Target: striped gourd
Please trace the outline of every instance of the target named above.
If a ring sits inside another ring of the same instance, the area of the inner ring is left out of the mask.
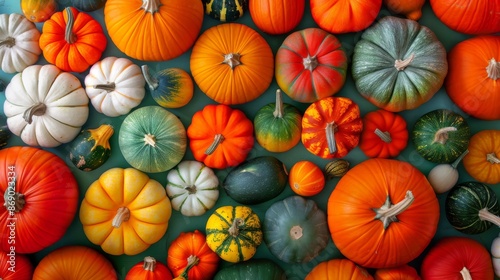
[[[234,206],[226,205],[218,208],[208,219],[206,225],[206,239],[208,246],[224,260],[229,262],[236,263],[248,260],[253,257],[256,252],[257,248],[262,242],[263,236],[260,219],[254,211],[249,206]]]
[[[445,211],[447,219],[454,228],[461,232],[468,234],[478,234],[486,231],[494,224],[500,227],[500,206],[494,191],[488,186],[479,182],[470,181],[457,184],[450,190],[446,198],[445,205]]]
[[[220,21],[225,22],[234,21],[242,17],[244,13],[248,10],[248,0],[203,0],[205,8],[205,13],[211,17]]]

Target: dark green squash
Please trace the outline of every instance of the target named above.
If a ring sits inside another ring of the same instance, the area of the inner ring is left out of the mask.
[[[211,18],[219,20],[223,22],[235,21],[241,17],[248,11],[248,0],[203,0],[204,7],[205,9],[205,13],[211,17]]]
[[[411,137],[417,152],[426,160],[437,163],[452,163],[467,150],[470,137],[470,128],[464,117],[459,114],[447,109],[436,109],[421,116],[414,125]]]
[[[92,129],[84,129],[69,145],[69,157],[71,162],[79,169],[85,171],[91,171],[103,165],[109,158],[111,154],[111,149],[109,141],[114,132],[114,130],[112,126],[108,124],[101,124],[98,128]]]
[[[2,80],[0,80],[0,92],[4,92],[6,87],[6,85],[4,81]]]
[[[488,185],[478,182],[470,181],[457,184],[449,191],[445,201],[445,211],[447,219],[454,228],[461,232],[468,234],[477,234],[482,233],[489,229],[494,224],[500,227],[500,207],[494,191]]]
[[[11,132],[8,127],[7,123],[7,119],[5,115],[4,114],[0,114],[0,149],[7,145],[8,143],[8,141],[12,133]]]
[[[286,168],[282,162],[275,157],[271,156],[261,156],[246,161],[237,166],[230,171],[224,180],[222,186],[226,193],[237,202],[248,205],[261,203],[272,199],[279,195],[286,187],[288,176]]]
[[[303,263],[308,262],[315,258],[327,245],[330,238],[329,230],[326,226],[327,222],[325,213],[317,207],[316,203],[312,200],[295,195],[274,203],[270,206],[266,212],[263,227],[264,240],[272,254],[277,258],[288,263]]]
[[[269,259],[251,259],[247,261],[242,262],[220,269],[215,276],[213,280],[245,280],[249,279],[254,280],[286,280],[286,275],[283,269],[273,261]]]
[[[81,11],[88,12],[96,11],[97,10],[105,6],[106,0],[70,0],[70,6],[72,6],[76,8]]]
[[[254,118],[254,129],[257,142],[266,150],[272,152],[285,152],[297,145],[301,138],[302,116],[301,112],[294,106],[283,102],[282,97],[281,90],[276,90],[276,102],[265,105],[258,110]]]

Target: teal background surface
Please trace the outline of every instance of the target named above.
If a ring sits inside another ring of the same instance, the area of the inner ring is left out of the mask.
[[[201,217],[185,217],[173,210],[168,231],[161,240],[142,253],[134,256],[112,256],[105,253],[97,246],[90,243],[83,232],[82,225],[77,215],[63,238],[51,246],[30,256],[34,264],[50,252],[64,245],[85,245],[100,251],[111,261],[122,280],[131,266],[141,261],[146,256],[152,256],[161,262],[166,263],[168,245],[181,233],[197,229],[204,231],[207,218],[218,206],[238,205],[221,190],[219,199],[214,208]],[[79,183],[81,201],[88,186],[106,170],[113,167],[130,167],[121,155],[118,145],[118,134],[121,123],[126,116],[108,117],[97,112],[90,103],[90,115],[84,128],[95,128],[104,123],[112,124],[116,131],[110,141],[112,149],[111,157],[104,165],[94,171],[84,172],[75,168],[69,160],[67,144],[49,150],[64,159],[73,172]],[[399,113],[406,119],[409,130],[421,115],[433,110],[441,108],[450,109],[461,114],[466,118],[473,134],[484,129],[500,129],[500,121],[484,121],[468,116],[452,103],[442,87],[432,99],[418,108]],[[286,264],[276,259],[263,243],[258,249],[254,258],[268,258],[277,262],[286,272],[289,279],[303,279],[312,268],[322,261],[343,257],[331,240],[318,257],[308,263]],[[471,36],[450,30],[437,19],[428,3],[423,7],[423,16],[418,22],[432,29],[448,51],[455,45]],[[444,208],[446,193],[437,195],[441,208],[439,228],[430,246],[445,236],[465,236],[475,239],[489,249],[492,241],[499,233],[499,228],[493,227],[482,234],[472,236],[463,234],[452,228],[445,217]],[[248,158],[265,155],[272,155],[279,159],[289,168],[298,160],[310,160],[323,168],[329,160],[322,159],[308,152],[301,143],[289,151],[282,153],[269,153],[256,143]],[[169,110],[180,118],[185,127],[189,126],[193,114],[202,109],[205,105],[215,103],[195,86],[195,93],[190,103],[182,108]],[[277,84],[274,79],[267,91],[254,101],[232,107],[240,109],[252,120],[256,111],[263,106],[274,101]],[[337,95],[351,98],[360,106],[362,116],[377,109],[357,92],[352,79],[349,65],[346,84]],[[426,175],[435,165],[418,155],[410,140],[407,147],[396,159],[411,163]],[[139,65],[147,64],[152,72],[171,67],[178,67],[190,72],[189,61],[191,49],[181,56],[168,61],[154,62],[132,61]],[[274,54],[288,34],[272,36],[263,33],[256,28],[248,12],[235,22],[247,25],[256,30],[267,40]],[[328,198],[339,179],[336,178],[328,181],[323,191],[319,194],[310,198],[316,202],[319,208],[326,212]],[[350,59],[355,45],[363,32],[345,34],[336,34]],[[263,219],[266,210],[271,204],[294,194],[288,186],[284,192],[271,201],[251,206],[254,211]],[[21,13],[19,0],[0,0],[0,13]],[[303,19],[293,31],[317,26],[312,19],[309,8],[309,1],[306,1],[306,8]],[[353,166],[367,159],[359,148],[355,148],[345,158]],[[125,57],[108,38],[108,46],[102,57],[114,56]],[[205,15],[201,32],[213,26],[222,23]],[[284,95],[284,102],[292,104],[303,112],[310,105],[296,102]],[[166,186],[166,172],[147,174]],[[88,13],[101,23],[104,29],[103,9]],[[459,182],[473,180],[460,164],[459,169],[460,175]],[[7,146],[25,145],[18,136],[12,136]],[[139,106],[156,105],[151,96],[147,95]],[[418,269],[426,251],[409,264]],[[225,177],[230,169],[215,170],[221,182]],[[8,83],[13,75],[0,72],[0,79]],[[392,14],[383,6],[377,18]],[[68,5],[69,0],[59,0],[59,11]],[[88,71],[81,73],[73,73],[83,82]],[[500,196],[500,184],[490,185]],[[184,159],[193,159],[192,152],[188,149]],[[37,64],[47,64],[41,55]],[[6,97],[0,92],[0,101],[2,105]],[[221,268],[230,264],[221,261]],[[37,27],[41,30],[42,24],[38,22]],[[3,114],[3,106],[0,106],[0,110]]]

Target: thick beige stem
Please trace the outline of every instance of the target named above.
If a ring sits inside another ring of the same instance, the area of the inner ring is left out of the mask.
[[[284,112],[283,107],[283,103],[281,91],[279,88],[276,92],[276,96],[275,109],[273,113],[273,116],[276,118],[283,118]]]
[[[335,133],[337,129],[337,125],[333,122],[330,122],[329,124],[328,122],[325,128],[326,137],[328,148],[330,152],[330,154],[334,154],[337,150],[336,144]]]
[[[205,154],[207,155],[211,155],[224,140],[225,139],[223,135],[221,134],[216,134],[214,138],[214,140],[210,146],[206,149]]]
[[[479,210],[478,217],[479,215],[480,220],[484,221],[488,221],[500,227],[500,217],[491,213],[487,208],[482,208],[484,209]]]
[[[460,272],[461,275],[463,280],[472,280],[472,277],[469,270],[465,267],[463,267],[463,268]]]
[[[142,0],[143,3],[141,7],[143,9],[147,12],[151,13],[152,14],[158,11],[161,4],[160,0]]]
[[[303,64],[304,68],[310,71],[312,71],[318,66],[318,62],[316,56],[310,56],[309,53],[307,57],[303,59]]]
[[[435,133],[433,143],[439,143],[445,145],[449,137],[449,132],[456,131],[457,131],[457,128],[455,127],[445,127],[440,129]]]
[[[380,129],[376,128],[374,131],[374,132],[380,139],[386,143],[391,143],[392,141],[392,139],[389,132],[385,131],[386,132],[382,132]]]
[[[402,71],[403,70],[410,65],[410,63],[414,60],[415,56],[414,54],[411,54],[410,57],[407,58],[403,60],[397,59],[394,64],[394,66],[398,71]]]
[[[46,106],[44,103],[38,103],[34,105],[26,110],[23,115],[23,119],[29,124],[31,124],[33,119],[33,116],[40,116],[44,115],[47,107]]]
[[[406,193],[405,198],[396,204],[392,204],[389,195],[384,203],[379,209],[374,209],[375,213],[375,219],[382,221],[384,229],[387,229],[391,222],[398,221],[397,216],[403,212],[412,204],[415,199],[411,190],[408,190]]]
[[[146,144],[151,146],[154,147],[156,146],[156,137],[153,135],[148,133],[148,134],[145,135],[143,139],[145,143]]]
[[[493,164],[500,164],[500,160],[496,155],[495,153],[488,153],[486,156],[487,161]]]
[[[235,218],[231,226],[228,230],[228,232],[231,236],[235,237],[239,235],[239,227],[243,225],[244,224],[244,220],[240,218]]]
[[[125,222],[129,220],[130,218],[130,210],[126,207],[120,207],[117,211],[117,212],[112,221],[112,226],[116,228],[119,228],[123,222]]]
[[[231,53],[224,55],[224,58],[223,63],[224,63],[230,66],[231,69],[233,69],[237,66],[241,64],[240,57],[241,59],[241,55],[238,53]]]
[[[143,268],[144,270],[153,272],[155,270],[156,266],[156,259],[150,256],[146,256],[144,259],[143,264]]]
[[[486,68],[487,73],[489,78],[496,80],[500,78],[500,62],[495,60],[495,58],[491,58],[487,67]]]

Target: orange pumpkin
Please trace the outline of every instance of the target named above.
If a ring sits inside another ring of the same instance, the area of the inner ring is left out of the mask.
[[[207,246],[205,234],[195,229],[193,232],[181,232],[179,236],[170,244],[167,254],[167,264],[169,268],[173,273],[175,277],[183,276],[181,279],[212,279],[217,270],[220,259],[218,255]]]
[[[482,130],[470,137],[468,148],[468,152],[462,160],[464,167],[468,174],[476,180],[488,184],[493,184],[500,183],[500,130]]]
[[[295,32],[286,37],[276,54],[275,71],[276,80],[281,89],[291,98],[299,102],[308,103],[314,102],[322,98],[330,96],[338,92],[344,84],[346,79],[347,63],[347,56],[341,45],[340,41],[334,36],[319,28],[307,28]]]
[[[104,9],[104,20],[109,36],[118,49],[131,58],[146,61],[158,61],[169,60],[179,56],[191,48],[200,32],[204,17],[204,10],[202,1],[166,0],[107,0]]]
[[[343,33],[355,32],[363,30],[373,23],[378,15],[382,5],[382,0],[358,1],[360,0],[310,0],[310,7],[313,19],[320,28],[328,32],[336,34]]]
[[[266,40],[257,32],[248,26],[237,23],[225,23],[208,28],[198,39],[193,47],[190,59],[190,68],[195,82],[206,95],[217,102],[228,105],[242,104],[255,99],[265,92],[272,82],[274,75],[274,58],[272,50]]]
[[[500,120],[500,111],[498,107],[500,100],[500,36],[484,35],[480,35],[460,42],[453,47],[449,53],[448,58],[449,70],[445,82],[445,88],[448,95],[455,104],[466,113],[476,118],[486,120]],[[500,0],[498,3],[497,7],[500,7]]]
[[[37,23],[46,21],[55,13],[57,12],[58,6],[58,1],[54,0],[20,0],[20,6],[23,14],[29,21]]]
[[[325,185],[325,177],[321,168],[311,161],[303,160],[295,163],[292,167],[289,172],[289,185],[293,192],[299,195],[304,196],[313,196],[320,193],[324,189]]]
[[[401,116],[395,113],[380,109],[380,110],[369,112],[363,118],[363,131],[361,134],[361,139],[359,145],[360,149],[369,157],[392,158],[397,156],[406,148],[408,141],[408,132],[406,120]]]
[[[362,162],[351,169],[341,178],[329,197],[327,205],[327,221],[334,244],[345,257],[364,267],[377,268],[383,268],[400,266],[406,264],[421,254],[428,245],[436,233],[440,214],[439,203],[432,187],[422,172],[407,162],[391,159],[374,158]]]
[[[336,279],[341,279],[372,280],[373,278],[368,272],[367,270],[357,265],[352,261],[348,259],[332,259],[327,261],[324,261],[316,265],[306,276],[305,280],[313,280]]]
[[[287,33],[296,27],[302,19],[305,9],[305,0],[252,0],[248,2],[250,15],[255,25],[262,31],[269,34],[274,35],[284,34]]]
[[[240,109],[234,109],[227,105],[221,104],[209,104],[193,115],[191,124],[188,127],[187,132],[190,148],[196,160],[202,162],[207,166],[211,168],[221,169],[238,165],[244,161],[253,147],[255,141],[253,133],[253,124]]]
[[[358,145],[363,126],[359,106],[350,99],[345,97],[326,97],[311,104],[304,113],[302,121],[302,130],[301,139],[303,144],[308,151],[322,158],[326,159],[343,157]]]
[[[44,58],[50,63],[67,72],[84,72],[92,65],[99,60],[107,45],[107,39],[99,22],[86,13],[79,11],[72,7],[68,7],[61,11],[54,13],[48,20],[44,22],[41,35],[39,41],[39,45],[42,50]]]
[[[130,268],[125,277],[125,280],[145,279],[152,280],[169,280],[173,279],[172,275],[170,271],[166,265],[162,263],[157,261],[154,257],[146,256],[143,261],[141,261],[135,265]]]
[[[418,274],[417,270],[413,267],[408,265],[409,264],[405,264],[397,267],[385,268],[378,269],[375,271],[374,278],[376,280],[421,280],[421,278]]]

